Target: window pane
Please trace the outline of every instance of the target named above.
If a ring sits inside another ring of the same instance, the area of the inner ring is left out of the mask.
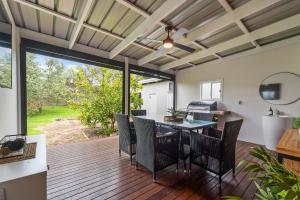
[[[212,99],[220,99],[221,97],[221,83],[219,82],[215,82],[217,83],[212,83]]]
[[[201,95],[202,93],[201,99],[210,99],[211,97],[211,83],[203,83],[202,86],[201,91]]]
[[[11,79],[12,75],[11,64],[11,50],[10,48],[0,47],[0,87],[7,88],[11,88]]]

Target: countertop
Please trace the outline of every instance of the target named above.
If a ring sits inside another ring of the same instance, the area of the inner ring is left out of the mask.
[[[36,158],[21,161],[4,164],[0,164],[0,183],[32,175],[44,172],[47,172],[47,168],[46,139],[44,134],[40,134],[42,135],[31,136],[27,136],[27,143],[37,142],[36,154]]]

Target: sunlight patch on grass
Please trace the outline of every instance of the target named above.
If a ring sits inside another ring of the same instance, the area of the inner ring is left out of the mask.
[[[70,108],[66,106],[45,106],[40,114],[38,114],[31,116],[27,116],[27,131],[28,135],[35,135],[43,133],[39,129],[39,127],[44,126],[53,122],[57,119],[70,118],[75,119],[73,118],[78,118],[79,114],[79,112]]]

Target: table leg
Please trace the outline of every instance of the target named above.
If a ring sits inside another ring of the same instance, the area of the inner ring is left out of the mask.
[[[186,164],[184,152],[184,148],[183,144],[184,146],[183,142],[182,129],[180,129],[180,151],[181,157],[183,161],[184,167],[184,172],[185,174],[187,170],[186,169]]]
[[[277,156],[277,158],[279,163],[283,163],[283,158],[284,158],[283,154],[278,153]]]
[[[189,139],[190,139],[189,154],[189,173],[191,173],[191,166],[192,162],[191,164],[192,159],[192,155],[193,157],[192,152],[191,146],[192,144],[192,138],[191,133],[192,135],[192,130],[190,130]]]

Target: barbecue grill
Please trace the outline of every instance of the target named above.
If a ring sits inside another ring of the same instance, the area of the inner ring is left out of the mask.
[[[210,111],[216,111],[217,109],[217,102],[215,101],[193,101],[189,103],[187,107],[187,111],[189,112],[193,112]]]

